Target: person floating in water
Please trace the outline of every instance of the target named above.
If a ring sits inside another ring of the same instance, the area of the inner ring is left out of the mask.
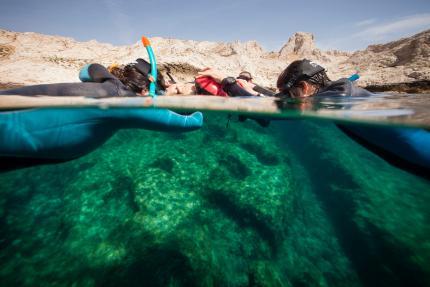
[[[35,85],[0,91],[0,95],[12,95],[35,96],[39,95],[56,96],[75,96],[96,98],[119,97],[131,97],[142,96],[148,94],[148,88],[151,81],[148,68],[149,63],[141,59],[137,59],[135,63],[130,63],[121,68],[116,68],[114,74],[110,73],[105,67],[99,64],[91,64],[84,67],[80,73],[80,79],[84,82],[70,83],[63,83]],[[157,86],[161,89],[165,89],[165,82],[161,74],[157,80]]]
[[[260,86],[259,86],[252,82],[252,78],[239,77],[235,79],[231,77],[227,77],[217,70],[213,68],[205,68],[198,72],[194,81],[185,83],[178,83],[172,80],[172,84],[165,80],[163,86],[165,90],[160,91],[160,94],[169,96],[176,95],[212,95],[226,97],[231,97],[244,96],[248,97],[257,96],[274,96],[273,92]],[[222,82],[225,77],[231,82],[226,81]]]
[[[236,79],[242,87],[246,85],[248,85],[252,90],[256,92],[256,95],[261,96],[274,96],[275,94],[274,92],[257,84],[253,82],[253,78],[250,72],[246,71],[242,71]]]
[[[336,124],[340,129],[353,139],[389,162],[399,167],[419,175],[429,178],[430,172],[430,131],[423,129],[413,128],[386,127],[354,124]],[[328,77],[324,68],[316,63],[306,59],[293,61],[279,76],[277,82],[277,87],[281,93],[276,95],[279,99],[279,105],[281,108],[288,103],[288,99],[293,98],[321,97],[344,96],[355,96],[366,97],[374,95],[370,92],[362,88],[356,86],[351,79],[346,78],[335,81],[331,81]]]
[[[194,81],[186,83],[175,83],[171,85],[167,85],[166,89],[164,94],[168,96],[175,95],[212,95],[216,96],[229,97],[241,96],[244,89],[248,88],[249,92],[245,96],[257,96],[258,93],[252,91],[252,86],[244,82],[248,85],[242,85],[239,81],[235,82],[236,87],[234,88],[238,91],[242,91],[239,93],[232,93],[224,90],[220,80],[211,77],[222,74],[216,70],[212,68],[205,68],[198,72],[196,76]]]
[[[235,79],[237,78],[227,76],[223,73],[213,68],[206,68],[199,72],[197,76],[196,75],[196,80],[209,77],[218,84],[219,84],[222,89],[228,96],[235,97],[244,97],[267,96],[271,96],[273,93],[267,89],[267,94],[261,94],[254,89],[257,86],[242,79]]]
[[[20,162],[17,167],[31,165],[35,162],[62,161],[73,159],[86,154],[95,149],[111,137],[118,129],[133,128],[170,132],[186,132],[199,129],[203,123],[203,115],[199,111],[188,115],[182,115],[166,109],[74,109],[41,109],[11,110],[0,112],[0,156],[2,165],[7,164],[6,168],[0,165],[0,169],[7,168],[15,162]],[[81,75],[82,83],[67,83],[38,85],[0,91],[0,97],[10,95],[37,96],[41,95],[54,96],[81,96],[94,98],[117,97],[134,97],[147,94],[150,81],[147,70],[143,69],[142,62],[138,59],[136,63],[132,63],[117,71],[119,78],[108,72],[106,68],[98,64],[89,64]]]
[[[276,85],[280,92],[276,96],[282,99],[295,98],[302,98],[314,96],[370,96],[374,94],[362,88],[355,86],[353,82],[346,78],[340,79],[336,81],[331,81],[327,76],[325,68],[307,59],[293,61],[279,76]]]

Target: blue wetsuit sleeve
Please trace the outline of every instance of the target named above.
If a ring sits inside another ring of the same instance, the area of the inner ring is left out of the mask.
[[[166,109],[130,109],[126,110],[117,110],[115,117],[117,118],[115,120],[120,124],[120,128],[139,128],[159,131],[176,132],[192,131],[201,128],[203,124],[203,116],[201,112],[195,112],[190,115],[182,115]]]
[[[186,132],[199,129],[203,123],[203,114],[198,112],[185,116],[166,109],[109,109],[105,110],[92,108],[90,109],[34,109],[11,112],[0,112],[0,156],[30,158],[67,160],[78,157],[93,150],[102,144],[120,128],[134,128],[170,132]]]

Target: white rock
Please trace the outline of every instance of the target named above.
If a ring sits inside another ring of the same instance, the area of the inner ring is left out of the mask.
[[[234,77],[243,69],[252,73],[257,83],[270,87],[274,87],[279,73],[291,62],[297,59],[308,58],[324,66],[332,79],[349,76],[359,69],[361,76],[360,85],[404,82],[419,80],[430,80],[430,29],[411,37],[385,44],[373,45],[362,51],[351,53],[340,51],[323,51],[315,47],[313,34],[298,32],[291,37],[278,53],[265,51],[256,41],[225,43],[171,39],[156,37],[150,39],[158,61],[162,68],[169,67],[176,78],[183,81],[191,81],[197,70],[206,67],[214,67]],[[66,82],[78,82],[78,72],[83,65],[95,62],[105,65],[131,62],[140,57],[147,59],[147,53],[143,46],[138,42],[130,46],[115,46],[93,40],[86,42],[78,42],[71,38],[44,35],[30,32],[22,33],[0,30],[0,83],[31,84]]]

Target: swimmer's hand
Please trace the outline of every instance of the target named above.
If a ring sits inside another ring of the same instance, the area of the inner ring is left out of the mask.
[[[198,72],[198,74],[195,78],[206,77],[208,76],[213,78],[216,82],[221,83],[224,78],[226,78],[226,75],[225,75],[219,71],[212,68],[206,68]]]

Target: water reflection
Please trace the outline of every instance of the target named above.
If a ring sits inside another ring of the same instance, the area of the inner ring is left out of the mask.
[[[339,96],[327,97],[316,97],[300,99],[293,99],[289,100],[284,103],[284,112],[287,114],[300,111],[299,116],[324,118],[342,121],[353,121],[366,122],[374,124],[381,124],[402,125],[418,127],[430,127],[430,95],[424,94],[377,94],[371,97],[343,97]]]

